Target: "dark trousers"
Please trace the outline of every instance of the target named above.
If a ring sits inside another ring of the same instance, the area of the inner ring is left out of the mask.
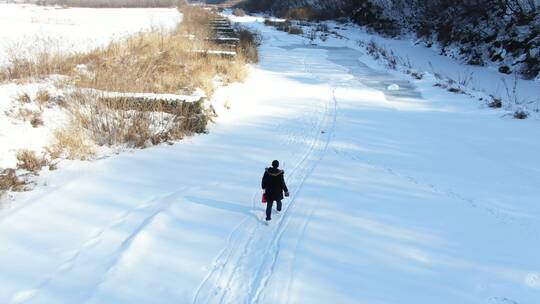
[[[271,220],[271,215],[273,203],[274,200],[269,200],[267,201],[266,212],[266,221]],[[282,204],[281,200],[276,200],[277,206],[277,210],[280,211],[282,210]]]

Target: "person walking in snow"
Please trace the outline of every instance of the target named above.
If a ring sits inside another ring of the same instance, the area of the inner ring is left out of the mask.
[[[289,192],[284,179],[284,171],[279,169],[279,161],[275,160],[272,163],[272,167],[266,168],[262,180],[261,185],[267,200],[266,214],[266,218],[267,224],[271,219],[272,208],[274,200],[277,204],[277,210],[279,213],[282,209],[282,202],[283,198],[289,196]]]

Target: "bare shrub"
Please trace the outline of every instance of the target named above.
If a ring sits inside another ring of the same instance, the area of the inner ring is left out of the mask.
[[[37,110],[32,110],[25,107],[16,106],[16,107],[10,109],[5,112],[6,115],[17,120],[19,120],[25,122],[29,122],[31,123],[33,127],[38,127],[42,125],[43,125],[42,114],[42,112]]]
[[[529,114],[523,110],[516,110],[513,115],[514,118],[519,119],[525,119],[527,118]]]
[[[304,32],[302,28],[300,27],[295,26],[291,26],[290,28],[289,26],[288,32],[289,34],[298,35],[302,35]]]
[[[280,31],[287,32],[289,32],[291,26],[292,26],[290,21],[283,21],[277,20],[265,19],[263,23],[267,26],[275,27],[274,28]]]
[[[45,157],[39,156],[33,151],[24,149],[18,151],[16,156],[18,161],[17,166],[18,169],[23,169],[33,173],[36,173],[41,170],[41,168],[47,165],[47,161]]]
[[[285,15],[287,19],[303,20],[306,21],[318,19],[318,13],[312,7],[308,6],[303,6],[305,7],[292,8],[287,11],[286,15]]]
[[[462,89],[458,87],[452,87],[454,86],[448,88],[448,90],[449,92],[459,94],[463,94],[465,93]]]
[[[83,130],[75,124],[71,123],[67,129],[59,129],[54,131],[54,142],[52,146],[48,148],[48,152],[51,156],[52,159],[57,159],[63,156],[69,159],[89,160],[95,156],[96,152],[94,146],[87,138],[87,136]]]
[[[500,98],[490,97],[493,99],[488,103],[488,107],[493,108],[501,108],[502,106],[502,99]]]
[[[205,133],[208,121],[208,117],[203,109],[202,100],[195,102],[182,102],[162,100],[152,100],[127,96],[111,97],[103,94],[83,92],[80,91],[68,96],[68,109],[71,119],[67,129],[55,131],[56,142],[51,149],[57,155],[65,151],[68,158],[87,159],[93,155],[94,145],[105,146],[111,146],[126,145],[130,147],[143,148],[161,143],[180,139],[195,133]]]
[[[508,105],[509,106],[520,106],[525,103],[526,103],[526,101],[519,98],[518,89],[518,78],[517,74],[514,74],[514,79],[512,84],[510,86],[507,82],[506,79],[502,78],[502,81],[505,88]],[[516,113],[519,112],[518,110]]]
[[[261,43],[261,36],[259,33],[249,30],[244,27],[237,27],[236,30],[238,34],[240,41],[238,47],[238,52],[242,54],[245,58],[247,62],[252,63],[257,63],[259,60],[258,46],[259,47]]]
[[[387,65],[390,69],[397,70],[398,64],[401,62],[405,62],[392,51],[387,50],[384,46],[379,45],[376,41],[372,39],[368,43],[359,41],[357,45],[364,47],[370,56],[377,60],[382,59]],[[406,65],[406,63],[403,64]]]
[[[328,25],[324,23],[320,23],[316,25],[315,30],[319,32],[326,33],[330,33]]]
[[[49,171],[53,171],[58,169],[58,163],[49,163]]]
[[[303,28],[299,26],[298,25],[302,24],[308,24],[299,22],[295,23],[296,25],[293,25],[290,20],[283,21],[277,20],[265,19],[263,23],[267,26],[271,26],[280,31],[282,31],[290,34],[299,35],[303,35],[304,33]]]
[[[23,41],[7,46],[6,51],[7,65],[0,67],[0,81],[34,78],[42,78],[51,74],[61,74],[68,75],[74,69],[75,65],[76,56],[70,56],[60,51],[59,45],[59,41],[51,38],[34,37],[32,41]]]
[[[246,15],[246,13],[243,9],[239,8],[236,8],[235,10],[234,8],[233,15],[240,17],[242,17]]]
[[[290,23],[286,21],[281,21],[269,19],[265,19],[263,23],[265,24],[263,25],[269,26],[276,27],[281,24],[286,23]]]
[[[38,111],[34,112],[33,112],[31,117],[30,120],[30,124],[35,128],[37,128],[44,125],[44,122],[42,118],[42,113]]]
[[[0,170],[0,191],[13,191],[17,192],[26,191],[25,187],[26,183],[18,178],[15,170],[13,169],[6,169],[4,170]]]
[[[423,73],[413,69],[409,69],[408,71],[407,69],[407,73],[416,79],[419,80],[423,79],[424,75]]]
[[[49,92],[45,89],[39,89],[36,95],[36,100],[40,106],[46,105],[51,100],[51,96]]]
[[[473,72],[467,73],[469,72],[464,72],[463,74],[461,73],[458,74],[458,78],[456,82],[461,86],[463,87],[467,87],[472,83],[474,74]]]
[[[309,40],[312,45],[317,38],[318,37],[317,32],[313,27],[307,34],[306,36]]]
[[[31,99],[28,93],[22,93],[17,96],[17,100],[21,103],[30,103],[31,101]]]

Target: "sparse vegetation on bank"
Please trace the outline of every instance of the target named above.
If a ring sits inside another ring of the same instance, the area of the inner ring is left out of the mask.
[[[125,145],[137,148],[143,148],[165,142],[177,140],[196,133],[204,133],[209,119],[209,114],[205,112],[202,99],[196,102],[156,101],[149,101],[142,98],[138,100],[130,97],[107,97],[102,93],[77,91],[67,97],[68,110],[70,119],[67,129],[69,132],[57,131],[54,150],[65,148],[67,153],[66,158],[90,158],[94,153],[95,147]]]
[[[5,169],[0,171],[0,197],[2,196],[3,192],[7,191],[11,191],[20,192],[26,190],[25,186],[26,184],[21,178],[17,176],[15,169]]]
[[[137,92],[174,93],[189,91],[200,88],[211,95],[214,89],[214,80],[217,75],[226,83],[243,80],[247,74],[246,63],[256,62],[257,37],[244,29],[240,32],[242,40],[237,49],[238,57],[211,56],[194,50],[230,50],[209,39],[213,34],[209,23],[214,13],[197,7],[185,6],[182,10],[184,17],[183,22],[173,31],[154,30],[137,34],[124,40],[112,43],[105,47],[88,52],[72,54],[63,54],[45,45],[46,41],[38,41],[36,45],[41,45],[34,56],[28,57],[26,52],[9,52],[9,65],[0,70],[0,80],[33,79],[46,77],[52,74],[69,75],[76,86],[118,92]]]
[[[298,26],[294,25],[289,21],[288,20],[280,21],[265,19],[264,24],[267,26],[271,26],[280,31],[295,35],[302,35],[304,32],[302,28]]]
[[[538,55],[540,48],[540,2],[525,0],[489,0],[467,1],[439,0],[422,2],[410,0],[368,0],[364,1],[346,0],[327,1],[323,0],[299,0],[295,1],[277,0],[246,0],[238,6],[252,12],[268,12],[279,17],[290,19],[315,21],[341,18],[352,21],[382,35],[391,37],[412,33],[428,47],[436,46],[445,55],[460,59],[471,65],[495,65],[502,74],[516,73],[526,79],[540,79],[540,60]]]
[[[172,31],[157,29],[142,32],[90,51],[73,53],[62,52],[49,40],[40,40],[33,44],[33,51],[14,48],[8,54],[8,64],[0,68],[0,82],[17,82],[30,86],[36,82],[51,84],[53,79],[61,96],[56,96],[53,90],[42,89],[19,93],[12,107],[5,114],[12,119],[29,123],[36,128],[43,127],[45,114],[50,113],[51,108],[65,116],[65,125],[53,132],[53,140],[44,152],[21,151],[17,154],[18,170],[1,169],[0,191],[22,191],[26,189],[26,176],[37,175],[44,166],[55,168],[58,159],[89,160],[99,153],[100,146],[143,148],[162,143],[175,141],[194,134],[205,133],[215,113],[205,102],[206,98],[212,95],[216,86],[244,80],[248,72],[248,63],[258,62],[259,35],[242,27],[235,27],[234,34],[239,40],[233,45],[221,44],[215,39],[218,35],[212,27],[213,20],[219,17],[216,12],[199,7],[184,5],[181,9],[184,20]],[[21,178],[20,172],[24,172],[25,178]]]

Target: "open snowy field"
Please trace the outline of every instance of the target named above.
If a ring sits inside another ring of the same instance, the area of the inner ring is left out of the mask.
[[[160,8],[148,9],[144,8],[116,9],[65,8],[15,4],[0,4],[0,64],[6,63],[6,52],[14,47],[20,50],[33,46],[35,42],[44,41],[58,49],[69,52],[89,49],[104,45],[112,40],[121,38],[133,33],[154,27],[167,29],[175,26],[182,17],[176,9],[166,9]]]
[[[335,44],[306,45],[305,39],[274,30],[254,18],[240,18],[241,22],[262,32],[261,61],[245,83],[218,89],[214,102],[230,104],[230,111],[222,113],[208,135],[193,137],[173,146],[164,145],[91,162],[63,162],[60,170],[40,175],[48,185],[18,196],[16,201],[0,212],[0,303],[256,303],[531,304],[540,303],[540,173],[538,121],[501,118],[501,113],[484,109],[467,97],[433,87],[428,80],[412,82],[408,76],[387,72],[359,49]],[[262,225],[263,206],[260,202],[260,177],[273,158],[281,160],[291,194],[281,215],[274,215],[270,226]]]
[[[24,52],[29,55],[45,46],[64,52],[70,52],[86,50],[105,45],[113,40],[120,39],[134,33],[154,28],[171,29],[176,26],[181,19],[181,14],[175,9],[101,9],[71,8],[67,9],[16,4],[0,4],[0,64],[5,64],[8,60],[7,56],[10,51]],[[27,94],[34,101],[40,90],[47,90],[54,99],[57,93],[52,80],[39,83],[21,84],[10,83],[0,84],[0,168],[14,168],[16,164],[16,152],[21,149],[29,149],[40,153],[46,145],[51,143],[53,130],[62,126],[65,121],[65,116],[59,108],[43,107],[41,118],[44,125],[35,127],[28,121],[23,121],[17,117],[17,109],[21,103],[18,99],[20,95]],[[37,106],[29,103],[22,108],[25,111],[38,111]]]

